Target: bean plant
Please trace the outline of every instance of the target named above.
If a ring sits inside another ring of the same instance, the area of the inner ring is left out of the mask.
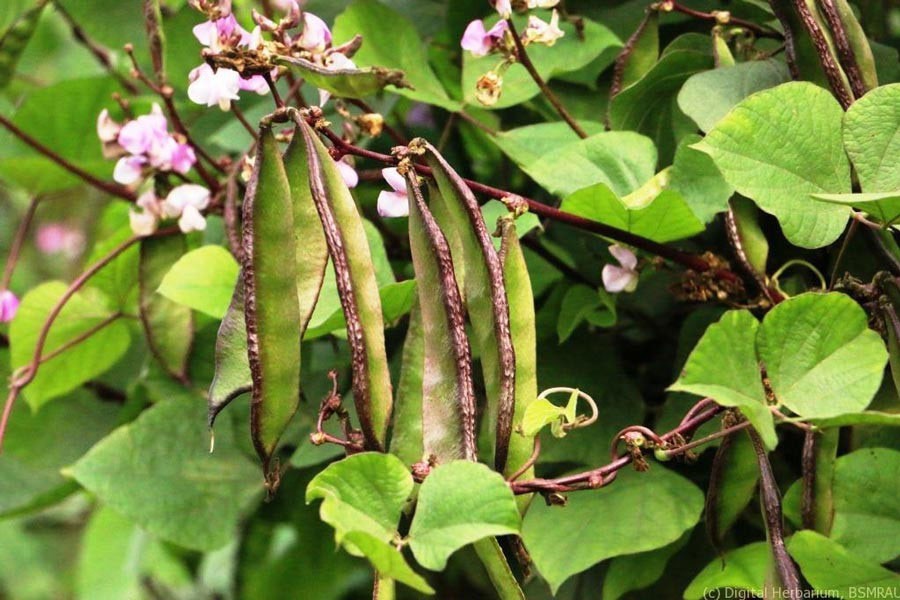
[[[900,213],[900,9],[882,0],[587,1],[583,0],[6,0],[0,8],[0,239],[8,257],[0,284],[0,366],[8,388],[0,423],[0,598],[85,598],[530,598],[900,598],[900,398],[900,251],[895,232]]]

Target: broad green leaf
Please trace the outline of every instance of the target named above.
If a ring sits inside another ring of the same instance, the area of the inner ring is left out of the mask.
[[[690,76],[712,66],[712,57],[708,54],[686,50],[671,51],[667,49],[656,65],[639,80],[615,96],[610,103],[609,112],[610,124],[614,130],[631,130],[645,135],[654,140],[663,164],[669,164],[682,134],[693,133],[685,124],[690,122],[679,108],[676,99],[680,88]]]
[[[768,448],[773,449],[777,443],[773,419],[768,407],[756,356],[756,340],[759,323],[747,310],[727,312],[717,323],[710,326],[690,355],[679,378],[669,389],[710,397],[720,404],[739,408],[760,434]]]
[[[556,329],[560,343],[568,339],[578,326],[586,320],[597,325],[607,327],[614,325],[616,321],[616,315],[615,300],[603,289],[594,289],[586,285],[578,284],[573,286],[566,292],[561,305]]]
[[[501,132],[488,138],[493,142],[512,160],[526,171],[543,157],[558,151],[561,146],[576,143],[580,139],[566,123],[559,122],[529,125]],[[591,136],[604,132],[603,123],[591,121],[584,121],[579,123],[586,132]]]
[[[690,146],[702,139],[696,135],[689,135],[684,137],[676,150],[669,174],[668,189],[678,192],[697,217],[704,223],[710,222],[717,214],[726,210],[728,206],[728,201],[735,190],[725,180],[713,160],[706,154]]]
[[[76,490],[77,486],[69,482],[59,473],[60,469],[75,461],[115,426],[119,407],[92,398],[87,391],[76,391],[64,400],[50,403],[36,414],[24,403],[18,403],[12,411],[4,442],[4,449],[0,457],[0,518],[54,503]]]
[[[771,564],[771,552],[766,542],[756,542],[728,552],[723,558],[716,557],[693,579],[684,592],[684,600],[703,600],[713,590],[728,588],[735,588],[752,592],[761,596],[765,586],[766,576]]]
[[[358,34],[362,35],[364,41],[359,51],[354,55],[353,60],[359,66],[376,66],[401,70],[414,89],[395,89],[396,93],[411,99],[435,105],[450,111],[458,110],[460,105],[449,97],[428,62],[426,51],[412,23],[403,15],[375,0],[355,0],[335,21],[332,33],[335,45],[345,43]]]
[[[501,475],[491,470],[485,465],[467,461],[454,461],[437,467],[431,471],[419,490],[417,508],[409,534],[410,547],[419,564],[430,570],[441,571],[452,554],[464,546],[487,537],[519,533],[520,523],[519,512],[512,492]]]
[[[550,146],[546,152],[534,158],[531,150],[523,151],[507,142],[499,142],[508,154],[513,147],[513,158],[528,175],[549,192],[564,196],[601,182],[609,187],[615,194],[623,196],[637,189],[654,175],[657,159],[655,147],[649,138],[632,132],[602,132],[585,139],[561,146]],[[516,144],[528,144],[529,136],[517,136]]]
[[[193,341],[194,319],[190,308],[172,301],[156,292],[165,274],[184,253],[186,244],[183,235],[164,238],[142,240],[140,244],[140,256],[139,271],[140,293],[139,307],[142,324],[149,348],[164,369],[175,378],[185,381],[187,377],[188,361]]]
[[[843,232],[849,212],[845,207],[824,205],[808,197],[813,193],[844,193],[850,191],[850,166],[841,141],[842,108],[827,90],[807,82],[792,82],[754,94],[740,103],[695,147],[711,156],[727,181],[742,194],[754,200],[760,208],[776,217],[789,241],[804,248],[817,248],[833,242]]]
[[[856,170],[862,190],[867,193],[882,192],[894,192],[900,189],[900,171],[895,167],[900,161],[900,137],[897,132],[900,128],[900,84],[893,84],[876,88],[854,103],[844,116],[843,127],[843,140],[846,151]],[[831,192],[850,190],[821,190]]]
[[[336,541],[341,544],[349,532],[364,532],[384,542],[391,542],[395,536],[402,511],[413,491],[414,483],[408,468],[394,455],[367,452],[352,455],[342,460],[331,464],[317,475],[308,485],[306,493],[306,504],[321,498],[320,518],[334,528]]]
[[[244,305],[249,365],[253,380],[250,421],[251,437],[254,446],[263,463],[263,469],[267,482],[278,479],[277,465],[270,464],[278,443],[299,405],[301,357],[299,341],[302,337],[298,296],[298,270],[292,196],[278,143],[270,127],[260,126],[253,171],[244,200],[242,222],[244,255],[241,279],[244,284]]]
[[[855,554],[833,541],[811,530],[796,532],[788,541],[787,546],[791,555],[799,565],[805,579],[817,590],[834,594],[841,598],[866,597],[874,598],[883,597],[887,598],[900,593],[900,576],[875,562]]]
[[[111,305],[125,312],[139,312],[139,273],[140,251],[139,244],[133,244],[104,266],[91,278],[90,285],[106,294],[111,301]],[[86,258],[85,264],[90,265],[104,259],[117,248],[134,236],[129,223],[129,206],[124,202],[110,203],[100,216],[96,233],[97,241]],[[149,292],[155,292],[155,287]]]
[[[846,295],[837,293],[822,294],[806,293],[781,303],[768,313],[760,328],[757,346],[760,360],[764,363],[777,400],[802,417],[829,417],[865,409],[880,386],[887,355],[884,343],[878,334],[868,328],[867,316],[862,308]]]
[[[26,97],[11,120],[27,133],[65,158],[99,176],[110,180],[114,162],[103,159],[101,145],[96,136],[96,119],[101,110],[111,105],[110,95],[119,89],[118,84],[109,77],[65,81],[38,89]],[[0,176],[25,187],[32,192],[48,191],[81,185],[81,181],[43,157],[37,157],[35,151],[4,130],[0,134]],[[66,99],[65,110],[59,108],[60,97]]]
[[[417,285],[415,280],[410,279],[405,281],[389,283],[379,288],[378,293],[381,303],[385,324],[389,326],[395,325],[399,319],[411,311],[415,301]],[[338,305],[337,310],[326,319],[307,329],[304,335],[304,340],[311,340],[329,334],[340,334],[345,337],[346,320],[339,304],[339,299],[335,299]],[[333,268],[329,265],[325,275],[333,274]],[[332,291],[331,287],[327,283],[322,289]],[[337,290],[333,289],[335,296],[339,295]],[[330,302],[330,295],[324,302]],[[315,316],[311,322],[315,320]]]
[[[227,311],[238,275],[239,268],[235,260],[225,248],[215,245],[208,245],[189,252],[179,259],[164,277],[159,287],[159,293],[173,301],[209,315],[217,319],[222,319]]]
[[[323,89],[338,97],[360,99],[378,93],[388,85],[392,85],[398,88],[412,88],[405,80],[403,72],[396,70],[379,67],[368,67],[361,69],[335,69],[325,68],[302,58],[279,57],[277,62],[296,69],[306,81],[318,88]]]
[[[426,580],[412,570],[399,550],[377,537],[363,531],[351,531],[345,537],[346,542],[352,545],[369,559],[379,576],[390,578],[405,584],[420,592],[427,594],[434,594],[433,590]]]
[[[51,357],[41,364],[34,379],[24,390],[25,399],[35,410],[55,397],[66,393],[108,370],[124,355],[130,344],[130,335],[127,326],[108,305],[108,299],[96,289],[86,288],[72,295],[51,326],[43,348],[42,357]],[[67,285],[56,281],[42,284],[30,290],[24,297],[10,328],[11,362],[15,369],[31,363],[39,335],[51,311],[66,292]]]
[[[710,131],[731,109],[745,98],[759,91],[777,86],[790,80],[790,75],[786,66],[783,62],[773,59],[744,62],[731,67],[719,68],[695,74],[685,82],[677,98],[680,109],[695,122],[702,131]]]
[[[661,548],[640,553],[615,557],[610,562],[603,581],[602,594],[602,600],[617,600],[629,592],[649,587],[661,577],[670,559],[688,542],[690,535],[686,532],[679,540]]]
[[[828,194],[811,194],[812,198],[830,203],[849,206],[865,212],[876,219],[881,223],[887,225],[893,225],[900,217],[900,191],[892,192],[870,193]]]
[[[863,411],[823,418],[816,418],[808,419],[811,423],[823,428],[840,427],[851,425],[870,425],[893,426],[900,426],[900,413],[891,413],[875,411]]]
[[[834,519],[830,537],[856,556],[879,563],[890,562],[900,554],[900,507],[896,500],[896,476],[900,471],[900,452],[883,448],[864,448],[841,457],[836,460],[833,488],[834,506]]]
[[[699,521],[703,504],[703,494],[695,485],[678,474],[658,466],[645,473],[639,473],[629,469],[622,470],[614,483],[607,488],[570,495],[566,507],[547,506],[543,503],[534,503],[525,518],[521,535],[538,570],[555,593],[568,578],[608,558],[653,550],[671,544]]]
[[[601,183],[578,191],[565,198],[561,206],[563,210],[615,227],[658,242],[666,242],[689,237],[702,231],[704,227],[678,193],[671,190],[664,190],[646,206],[629,206],[605,185]]]
[[[132,423],[119,428],[96,445],[69,470],[69,474],[104,503],[161,538],[191,549],[207,551],[222,547],[235,536],[240,516],[262,490],[258,468],[237,444],[234,427],[220,427],[217,433],[215,453],[209,454],[204,404],[192,395],[184,394],[153,406]]]
[[[564,34],[552,47],[536,44],[528,46],[528,55],[541,77],[546,81],[564,73],[575,71],[592,63],[599,57],[604,56],[606,66],[615,59],[615,53],[621,46],[620,40],[606,27],[584,18],[583,38],[577,33],[573,24],[561,19],[559,25]],[[506,108],[523,102],[537,95],[541,91],[521,63],[513,63],[503,74],[503,91],[497,103],[487,108],[494,109]],[[475,94],[477,80],[485,73],[495,68],[500,60],[498,55],[476,57],[466,50],[463,55],[462,80],[463,92],[466,104],[481,106]],[[516,15],[514,20],[520,33],[525,30],[526,17]],[[532,15],[549,22],[550,11],[530,11]],[[485,19],[485,27],[490,28],[499,18],[497,14]],[[604,60],[598,65],[591,65],[595,68],[602,68]]]
[[[48,4],[47,0],[40,0],[21,14],[4,30],[0,27],[0,89],[6,87],[14,75],[19,58],[27,46],[37,26],[44,8]]]

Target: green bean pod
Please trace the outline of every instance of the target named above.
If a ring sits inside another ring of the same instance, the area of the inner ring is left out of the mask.
[[[334,161],[311,127],[302,119],[297,119],[299,131],[306,143],[310,177],[310,187],[334,267],[337,286],[347,326],[348,340],[351,352],[352,383],[354,400],[367,448],[381,451],[385,446],[387,431],[392,409],[392,392],[384,341],[384,321],[371,255],[362,220],[352,196],[344,183]]]
[[[456,281],[449,245],[433,216],[426,205],[415,172],[411,169],[405,174],[409,201],[409,228],[410,246],[417,282],[419,306],[421,311],[424,343],[424,358],[422,410],[424,452],[430,461],[447,462],[455,459],[476,460],[475,419],[475,399],[470,350],[465,330],[464,307]]]
[[[527,406],[536,399],[538,393],[534,296],[527,267],[513,218],[505,217],[499,222],[502,236],[500,253],[505,287],[509,304],[511,336],[515,353],[515,407],[513,419],[514,430],[519,429]],[[510,476],[520,469],[529,459],[533,451],[534,439],[514,432],[510,440],[509,455],[504,474]],[[533,465],[519,476],[527,479],[534,476]]]
[[[229,306],[218,330],[215,349],[215,371],[208,393],[208,426],[212,429],[217,415],[235,398],[252,390],[252,380],[249,363],[244,309],[244,284],[242,274],[238,280]]]
[[[754,449],[749,436],[744,431],[737,431],[723,438],[713,460],[705,503],[705,523],[708,536],[714,548],[722,554],[724,536],[735,522],[740,514],[749,503],[755,493],[759,473]]]
[[[261,127],[253,173],[247,188],[243,209],[243,276],[248,355],[253,385],[251,407],[251,435],[254,446],[263,461],[264,470],[270,487],[277,483],[277,471],[270,469],[272,456],[279,440],[298,406],[300,391],[300,313],[296,295],[297,268],[290,189],[279,148],[270,127]]]
[[[190,308],[172,301],[156,292],[166,272],[185,253],[186,245],[184,236],[171,236],[160,238],[148,238],[141,241],[140,246],[138,279],[139,283],[139,316],[150,351],[166,372],[174,378],[184,383],[188,380],[188,362],[193,341],[194,319]]]
[[[465,266],[465,299],[474,335],[473,345],[480,356],[487,395],[487,425],[495,437],[491,440],[494,468],[500,472],[505,471],[515,405],[515,387],[516,363],[509,321],[509,310],[499,256],[494,248],[477,201],[466,183],[432,145],[422,139],[413,141],[410,148],[423,150],[426,161],[432,170],[453,227],[458,233],[463,257],[455,257],[457,261],[461,259]]]
[[[0,37],[0,89],[6,87],[12,79],[19,61],[36,29],[43,11],[49,0],[38,0],[33,7],[21,14]]]
[[[877,74],[875,60],[866,34],[847,0],[833,0],[837,13],[846,33],[851,53],[859,69],[863,86],[863,93],[879,86]]]
[[[402,353],[400,371],[392,418],[392,432],[389,451],[397,456],[406,464],[410,465],[420,461],[424,458],[422,401],[423,397],[424,355],[424,338],[421,311],[416,299],[411,311]]]

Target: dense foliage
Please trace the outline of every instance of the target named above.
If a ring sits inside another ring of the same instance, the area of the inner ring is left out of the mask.
[[[0,284],[0,370],[9,387],[0,425],[0,598],[467,598],[900,598],[900,253],[895,230],[900,214],[900,9],[881,0],[614,1],[502,0],[7,0],[0,4],[0,239],[8,258]]]

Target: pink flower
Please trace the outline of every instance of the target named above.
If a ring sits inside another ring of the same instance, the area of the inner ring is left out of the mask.
[[[409,208],[408,203],[407,190],[405,178],[400,174],[396,168],[386,168],[382,170],[382,176],[394,191],[381,191],[378,197],[377,204],[377,210],[380,216],[390,218],[401,217],[408,216],[408,212]]]
[[[610,293],[629,292],[633,292],[637,288],[639,274],[636,270],[637,262],[637,258],[632,251],[622,246],[616,245],[609,246],[609,251],[618,262],[620,266],[609,264],[605,265],[602,270],[602,278],[605,289]]]
[[[240,26],[233,15],[229,15],[214,21],[208,21],[197,25],[192,29],[193,33],[200,43],[216,53],[220,52],[223,48],[234,47],[241,45],[249,45],[253,35]]]
[[[169,136],[167,129],[167,121],[158,104],[154,104],[150,113],[139,117],[125,124],[121,129],[118,135],[118,143],[128,152],[135,155],[148,153],[156,145],[164,143]]]
[[[468,50],[475,56],[479,57],[484,56],[490,53],[502,39],[505,33],[508,29],[508,23],[504,20],[499,21],[489,30],[485,30],[483,21],[479,20],[474,20],[467,27],[461,40],[461,46],[464,50]]]
[[[98,138],[104,143],[108,143],[117,141],[118,135],[122,128],[122,126],[111,118],[107,109],[103,109],[98,116],[96,126]]]
[[[140,156],[126,156],[119,159],[115,166],[113,174],[113,179],[117,182],[123,185],[130,185],[137,182],[143,178],[143,168],[147,161],[146,157]]]
[[[190,72],[189,77],[191,83],[188,88],[188,96],[195,103],[210,106],[218,105],[222,110],[228,110],[232,100],[238,100],[241,78],[238,72],[230,69],[221,68],[215,71],[205,63]]]
[[[79,231],[71,228],[61,223],[49,223],[39,227],[35,236],[36,245],[39,251],[46,254],[53,254],[62,253],[68,256],[74,256],[80,253],[84,246],[84,235]]]
[[[359,177],[354,168],[349,164],[343,160],[336,161],[336,165],[346,186],[351,189],[356,187],[358,185]]]
[[[242,90],[254,92],[260,95],[264,95],[269,93],[269,87],[264,77],[260,75],[255,75],[248,78],[240,78],[238,83],[240,91]]]
[[[297,38],[296,43],[301,47],[312,52],[323,52],[332,42],[332,35],[326,23],[320,18],[308,12],[303,12],[303,29],[301,35]]]
[[[512,12],[512,9],[510,0],[494,0],[493,4],[495,9],[504,19],[509,18]]]
[[[18,309],[20,302],[13,292],[9,290],[2,290],[0,293],[0,323],[10,322],[14,317]]]
[[[194,150],[190,145],[176,142],[170,153],[168,159],[168,163],[171,169],[182,174],[186,174],[197,161]]]

